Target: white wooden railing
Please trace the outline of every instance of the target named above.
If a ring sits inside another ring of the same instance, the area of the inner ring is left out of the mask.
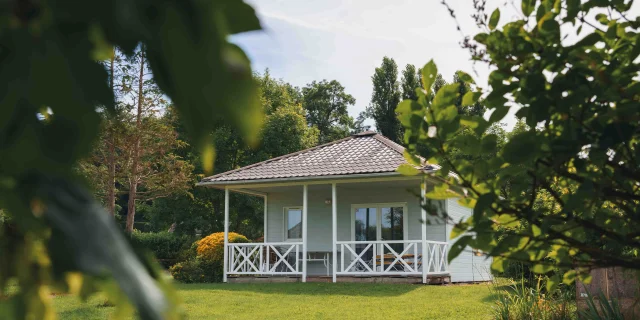
[[[283,242],[281,243],[232,243],[228,244],[228,265],[227,274],[234,275],[289,275],[302,274],[302,268],[301,264],[302,254],[302,243]]]
[[[420,240],[400,240],[396,241],[341,241],[335,242],[339,253],[336,271],[336,275],[422,275],[424,270],[427,274],[443,274],[448,273],[447,256],[447,242],[428,241],[424,242]]]

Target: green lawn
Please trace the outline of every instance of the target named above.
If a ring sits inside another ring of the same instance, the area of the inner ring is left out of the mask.
[[[177,285],[178,292],[189,319],[379,319],[490,319],[493,298],[488,285],[468,285],[432,286],[392,284],[312,283],[268,283],[266,284],[207,284]],[[103,299],[95,297],[84,303],[74,296],[55,296],[52,300],[61,319],[106,319],[116,308],[101,306]]]

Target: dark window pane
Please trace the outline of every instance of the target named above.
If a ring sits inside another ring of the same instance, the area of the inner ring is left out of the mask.
[[[377,220],[376,208],[357,208],[355,211],[355,241],[375,241],[377,232],[377,225],[376,218]]]
[[[299,209],[289,209],[287,213],[287,239],[302,239],[302,211]]]
[[[389,208],[381,208],[381,232],[382,240],[403,240],[403,207],[393,207]],[[394,244],[390,246],[398,253],[402,252],[403,245],[401,244]]]

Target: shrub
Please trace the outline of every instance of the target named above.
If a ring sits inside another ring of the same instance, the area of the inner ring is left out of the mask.
[[[184,283],[199,283],[220,282],[222,278],[222,263],[208,261],[198,258],[194,258],[189,260],[177,263],[168,269],[170,273],[175,280]]]
[[[536,287],[528,287],[524,281],[518,283],[514,283],[505,290],[494,284],[493,293],[497,297],[496,304],[493,309],[494,319],[499,320],[524,319],[533,320],[555,320],[576,319],[576,310],[574,301],[572,296],[559,291],[551,293],[543,293],[542,277],[539,277]]]
[[[198,257],[204,260],[215,262],[219,262],[223,260],[224,248],[224,233],[219,231],[218,233],[214,233],[198,241],[197,249],[197,253]],[[228,235],[228,239],[229,243],[248,243],[249,241],[246,237],[240,234],[231,232]]]
[[[175,262],[180,260],[181,253],[188,249],[194,238],[184,235],[177,235],[173,233],[167,232],[148,233],[137,231],[132,232],[130,237],[132,244],[136,247],[141,247],[146,249],[152,251],[157,259],[166,266],[170,265]]]
[[[182,252],[180,258],[185,260],[172,266],[169,270],[174,279],[179,282],[188,283],[220,282],[222,280],[223,272],[224,236],[224,232],[217,232],[210,235],[200,240],[193,243],[190,248]],[[230,233],[228,238],[230,243],[248,243],[249,241],[245,236],[235,233]]]

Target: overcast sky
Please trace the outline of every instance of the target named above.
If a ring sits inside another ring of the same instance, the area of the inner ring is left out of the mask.
[[[372,91],[371,77],[375,67],[379,66],[384,56],[393,57],[398,64],[400,72],[408,62],[421,68],[428,60],[433,59],[446,80],[450,82],[456,70],[462,70],[472,75],[482,87],[486,87],[486,81],[489,71],[486,65],[471,63],[469,52],[459,47],[464,35],[473,35],[480,32],[471,16],[473,9],[471,0],[451,0],[447,1],[455,12],[463,34],[456,29],[456,23],[440,0],[422,0],[418,1],[402,0],[314,0],[257,0],[248,2],[256,8],[264,30],[236,36],[233,40],[241,46],[251,58],[254,70],[262,72],[267,67],[273,76],[300,87],[314,80],[338,80],[356,99],[356,104],[348,111],[353,118],[369,104]],[[498,4],[501,9],[501,23],[515,19],[519,11],[515,9],[510,0],[494,1],[486,5],[489,15]],[[510,113],[504,120],[510,129],[516,120]]]

